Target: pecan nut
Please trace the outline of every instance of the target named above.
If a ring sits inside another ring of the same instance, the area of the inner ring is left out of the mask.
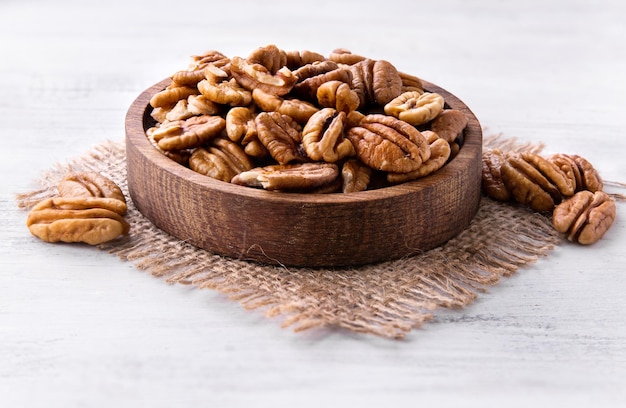
[[[431,130],[450,143],[453,143],[457,138],[461,137],[463,131],[466,127],[468,123],[468,118],[462,111],[453,109],[446,109],[436,116],[432,122],[430,128]]]
[[[344,48],[339,48],[332,51],[329,56],[329,59],[337,63],[348,65],[353,65],[366,59],[366,57],[357,54],[353,54],[351,51]]]
[[[614,201],[605,193],[601,191],[592,192],[587,190],[578,192],[558,205],[554,210],[553,215],[553,224],[556,230],[561,233],[566,234],[568,240],[584,245],[589,245],[596,242],[604,236],[614,222],[616,215],[616,206]]]
[[[394,65],[384,60],[377,60],[365,59],[355,64],[350,66],[352,77],[352,88],[356,91],[359,96],[361,101],[360,108],[364,108],[368,105],[384,106],[402,93],[402,79]]]
[[[263,66],[273,75],[277,73],[282,68],[287,65],[287,53],[273,44],[271,44],[266,46],[258,48],[251,53],[246,59],[249,64],[259,64]]]
[[[436,93],[414,91],[403,93],[387,103],[384,107],[385,113],[396,117],[412,125],[417,126],[427,123],[435,118],[443,112],[444,104],[444,98],[440,95]]]
[[[309,189],[318,188],[325,185],[330,184],[337,179],[339,172],[337,165],[332,163],[317,163],[300,163],[280,165],[271,165],[252,169],[241,173],[233,178],[232,182],[236,184],[252,187],[262,188],[268,190],[293,190],[304,191]]]
[[[315,114],[319,109],[311,103],[297,99],[284,99],[278,96],[267,93],[260,89],[255,89],[252,93],[253,100],[260,109],[267,112],[277,112],[290,117],[300,124],[305,124],[313,114]]]
[[[220,112],[220,106],[214,102],[209,100],[203,95],[191,95],[186,99],[182,99],[170,110],[165,114],[165,118],[161,118],[161,120],[156,119],[162,123],[168,121],[184,120],[193,116],[208,115],[218,115]]]
[[[286,164],[295,161],[303,161],[305,156],[301,149],[301,136],[302,129],[290,116],[283,115],[278,112],[261,112],[256,116],[255,121],[259,141],[263,144],[271,156],[280,164]]]
[[[360,102],[358,94],[350,88],[350,85],[344,82],[333,80],[322,84],[317,90],[316,97],[319,105],[323,107],[334,108],[339,111],[349,113],[358,109]]]
[[[422,80],[416,76],[403,72],[399,72],[400,77],[402,81],[402,93],[407,92],[417,92],[422,93],[424,92]]]
[[[251,109],[247,107],[234,107],[227,112],[225,119],[225,128],[227,136],[234,142],[238,142],[244,139],[249,139],[257,135],[255,123],[254,121],[255,115]]]
[[[344,138],[344,128],[346,120],[346,113],[338,111],[332,108],[324,108],[313,115],[306,124],[302,131],[302,144],[306,153],[310,159],[316,161],[335,162],[349,156],[353,156],[355,151],[351,141]]]
[[[504,162],[506,161],[506,157],[504,153],[497,149],[483,151],[482,158],[482,186],[486,195],[496,200],[505,202],[512,199],[511,193],[504,183],[502,176],[501,169]]]
[[[225,121],[221,116],[202,115],[192,117],[188,119],[164,123],[151,131],[151,136],[157,144],[160,149],[167,151],[184,149],[198,147],[204,143],[220,135],[225,126]]]
[[[342,188],[342,192],[345,193],[363,191],[367,189],[372,175],[372,169],[355,159],[345,161],[341,169]]]
[[[430,158],[430,147],[422,134],[414,127],[405,122],[390,116],[371,114],[361,119],[358,125],[349,129],[346,133],[346,137],[352,142],[357,156],[361,161],[374,169],[390,172],[405,173],[417,170],[423,162]]]
[[[58,183],[57,189],[60,197],[95,197],[116,199],[125,204],[126,202],[125,197],[119,186],[114,182],[108,178],[97,173],[91,172],[77,172],[66,176]],[[124,214],[127,211],[124,209],[120,214]]]
[[[563,196],[571,196],[575,188],[573,184],[555,164],[535,153],[526,152],[517,154],[510,154],[502,165],[501,172],[505,186],[510,190],[513,198],[519,203],[528,205],[533,209],[540,212],[553,210],[554,206],[562,201]]]
[[[226,80],[221,82],[214,83],[207,79],[198,82],[198,90],[209,100],[218,104],[234,106],[248,106],[252,101],[252,97],[250,91],[241,87],[235,79]]]
[[[548,159],[557,165],[575,184],[575,191],[587,190],[592,192],[601,191],[603,188],[603,183],[602,179],[597,171],[589,161],[582,157],[577,155],[559,154],[555,154],[548,157]]]
[[[204,69],[210,64],[220,68],[230,64],[230,59],[218,51],[211,50],[199,55],[192,56],[188,69],[175,72],[171,77],[174,83],[184,86],[194,87],[199,82],[205,78]]]
[[[402,183],[424,177],[435,172],[445,165],[449,158],[451,153],[450,144],[445,139],[437,137],[436,133],[430,131],[426,131],[422,134],[430,133],[434,136],[429,143],[431,153],[429,159],[423,162],[416,170],[406,173],[395,173],[389,172],[387,175],[387,179],[390,183],[395,184]]]
[[[280,96],[289,93],[296,83],[299,78],[290,70],[285,66],[281,68],[273,75],[267,68],[260,64],[256,63],[250,63],[239,57],[234,57],[231,61],[231,73],[237,83],[247,90],[252,91],[255,89],[260,89],[268,93]]]
[[[301,67],[315,62],[323,61],[327,59],[321,54],[307,50],[302,51],[286,51],[287,61],[287,67],[291,69],[296,69]]]
[[[172,108],[180,99],[185,99],[191,95],[197,95],[199,92],[196,87],[186,86],[180,86],[176,84],[172,84],[165,89],[155,94],[150,100],[150,105],[154,108]]]
[[[352,74],[349,68],[340,66],[332,61],[326,60],[306,65],[293,72],[297,75],[299,79],[293,90],[294,94],[308,101],[317,102],[317,91],[324,83],[332,81],[338,81],[349,84],[352,80]]]
[[[212,140],[209,146],[205,148],[201,147],[194,150],[189,159],[189,165],[192,170],[218,180],[229,182],[238,174],[244,171],[250,170],[253,166],[251,161],[247,155],[239,145],[227,139],[221,138],[217,138]]]
[[[50,243],[59,242],[64,242],[68,243],[81,242],[93,245],[100,244],[114,239],[129,232],[130,226],[122,216],[126,209],[126,204],[115,198],[91,197],[56,197],[44,200],[34,206],[27,218],[27,226],[32,234],[42,240]]]

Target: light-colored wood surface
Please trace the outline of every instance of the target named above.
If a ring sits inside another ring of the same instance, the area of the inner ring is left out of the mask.
[[[152,110],[148,102],[168,84],[158,82],[144,92],[133,102],[126,116],[125,136],[129,194],[138,209],[159,228],[184,241],[222,255],[284,266],[331,267],[360,265],[397,259],[435,248],[457,235],[468,226],[478,209],[481,195],[481,171],[482,133],[479,122],[466,105],[452,94],[433,84],[424,81],[424,89],[442,96],[450,108],[464,113],[467,117],[463,147],[456,157],[434,174],[414,181],[352,194],[304,194],[284,193],[240,186],[207,177],[177,163],[158,151],[146,137],[147,126],[144,122]],[[421,211],[412,211],[418,204]]]
[[[399,2],[319,2],[313,5],[281,1],[268,3],[243,0],[237,3],[117,1],[95,3],[70,1],[0,1],[0,126],[2,138],[0,221],[0,405],[8,407],[267,406],[393,406],[527,406],[620,407],[626,399],[626,262],[624,254],[626,208],[620,203],[616,223],[603,240],[588,249],[567,244],[483,294],[467,309],[441,312],[434,321],[400,342],[336,331],[296,334],[216,293],[168,285],[107,254],[81,246],[44,244],[31,237],[25,226],[26,214],[16,208],[14,194],[36,187],[34,181],[45,170],[107,140],[123,140],[125,111],[139,93],[182,65],[191,54],[213,48],[235,55],[272,42],[286,49],[307,49],[327,53],[338,46],[395,63],[398,68],[418,75],[449,90],[469,105],[489,133],[501,132],[522,141],[545,142],[546,152],[578,153],[588,158],[607,180],[625,181],[626,99],[626,5],[621,0],[501,2],[497,1]]]

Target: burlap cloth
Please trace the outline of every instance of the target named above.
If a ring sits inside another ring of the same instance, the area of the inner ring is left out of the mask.
[[[244,308],[262,310],[267,317],[280,317],[283,326],[299,331],[325,327],[343,328],[354,332],[374,334],[391,338],[402,338],[413,328],[417,328],[432,318],[439,308],[460,308],[469,304],[481,293],[504,277],[548,254],[563,239],[553,230],[549,218],[522,207],[498,203],[483,196],[478,213],[465,231],[444,245],[416,256],[357,268],[325,269],[292,268],[264,265],[220,256],[181,241],[158,229],[135,208],[130,200],[126,217],[131,225],[130,235],[98,247],[134,264],[140,269],[171,284],[193,285],[198,288],[216,290],[239,302]],[[18,206],[27,210],[42,199],[56,195],[56,186],[63,176],[72,171],[96,171],[116,182],[128,198],[124,142],[106,142],[95,147],[80,157],[45,172],[39,182],[43,189],[17,195]],[[505,151],[541,151],[542,145],[525,144],[497,135],[484,138],[484,148],[499,148]]]

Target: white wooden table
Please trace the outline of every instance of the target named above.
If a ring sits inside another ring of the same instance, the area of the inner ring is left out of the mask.
[[[25,226],[26,213],[16,208],[14,194],[36,188],[35,179],[58,162],[64,162],[107,140],[123,141],[125,111],[139,92],[187,64],[190,55],[214,48],[230,55],[245,55],[258,46],[274,43],[285,49],[306,49],[326,53],[340,46],[393,64],[448,89],[469,105],[490,133],[500,132],[523,141],[545,142],[547,152],[578,153],[588,158],[607,180],[626,181],[626,2],[569,0],[403,2],[399,1],[304,2],[182,2],[115,0],[95,3],[81,1],[1,0],[0,5],[0,130],[2,137],[0,223],[0,407],[62,407],[321,406],[402,406],[615,407],[626,405],[626,205],[619,204],[617,222],[601,242],[587,249],[567,244],[485,293],[469,308],[439,314],[435,321],[397,341],[336,331],[296,334],[214,292],[168,285],[103,252],[80,246],[44,244],[31,236]]]

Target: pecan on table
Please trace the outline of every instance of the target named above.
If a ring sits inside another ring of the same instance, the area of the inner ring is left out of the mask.
[[[572,196],[574,189],[574,185],[558,166],[537,154],[528,152],[508,155],[506,161],[502,163],[501,172],[504,184],[510,191],[513,198],[519,203],[527,205],[538,212],[549,211],[553,210],[556,204],[560,203],[564,196]]]
[[[570,179],[574,180],[575,186],[575,191],[587,190],[592,192],[601,191],[603,188],[603,182],[598,172],[589,161],[582,157],[577,155],[559,154],[555,154],[546,158],[556,164]]]
[[[502,176],[501,169],[503,164],[507,159],[505,154],[501,151],[497,149],[483,151],[482,157],[482,187],[486,195],[496,200],[505,202],[512,199],[511,193],[504,183]]]
[[[584,245],[589,245],[594,243],[601,239],[614,222],[616,215],[616,206],[614,200],[610,198],[607,194],[601,191],[592,192],[587,190],[578,192],[558,205],[553,212],[553,224],[556,230],[561,233],[566,234],[568,240]]]
[[[116,199],[126,204],[125,196],[117,184],[108,178],[97,173],[91,172],[79,172],[69,174],[60,181],[57,188],[60,197],[95,197]],[[127,211],[124,209],[121,213],[122,215]]]
[[[92,197],[57,197],[44,200],[34,206],[27,218],[27,226],[32,234],[44,241],[52,243],[57,242],[81,242],[93,245],[100,244],[114,239],[122,235],[128,234],[130,227],[122,215],[126,210],[126,203],[116,198]]]

